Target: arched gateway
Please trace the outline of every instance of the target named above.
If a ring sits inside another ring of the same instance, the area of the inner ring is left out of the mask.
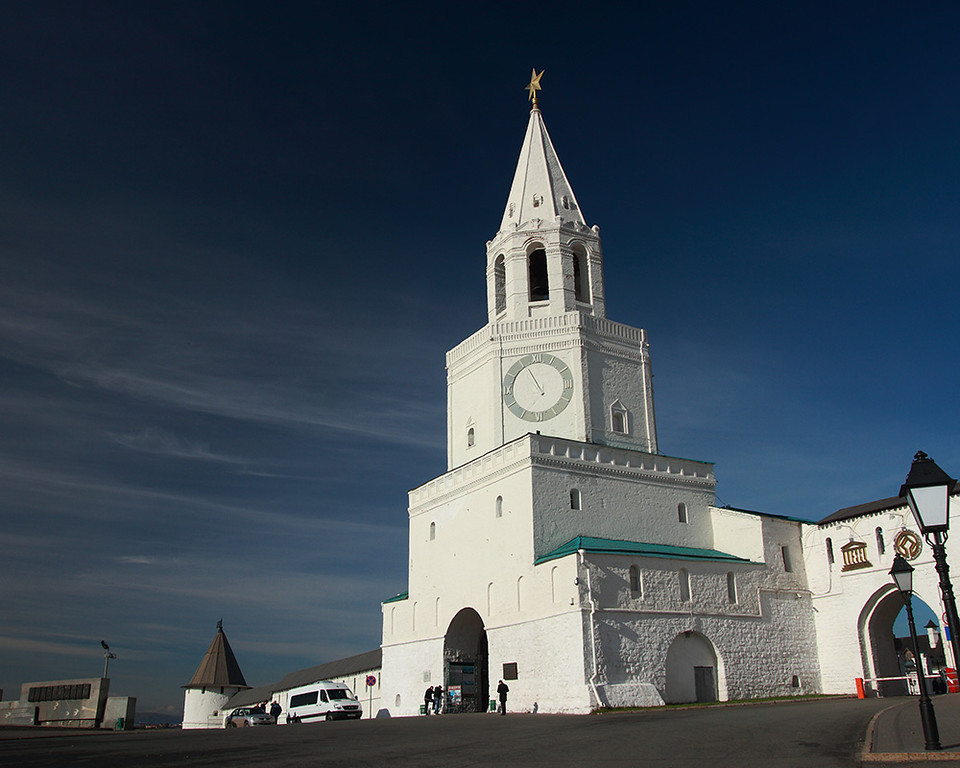
[[[486,708],[489,687],[487,638],[483,620],[473,608],[464,608],[457,613],[449,624],[444,640],[444,678],[446,693],[445,712],[483,712]]]
[[[894,623],[904,606],[903,599],[893,584],[885,584],[872,594],[865,604],[858,618],[858,627],[862,662],[865,677],[876,681],[873,687],[882,696],[905,695],[908,691],[907,683],[904,679],[905,670],[895,646]],[[928,604],[915,594],[913,600],[914,611],[930,610]]]

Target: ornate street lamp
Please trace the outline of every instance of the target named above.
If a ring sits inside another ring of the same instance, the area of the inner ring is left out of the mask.
[[[898,495],[905,498],[923,535],[931,547],[940,579],[939,583],[946,613],[955,667],[960,664],[960,622],[946,558],[945,546],[949,524],[949,498],[956,486],[957,481],[950,477],[921,450],[915,456],[909,473]]]
[[[890,573],[904,601],[907,613],[909,628],[913,646],[915,659],[915,667],[920,693],[919,705],[926,750],[940,750],[939,732],[933,707],[926,689],[926,680],[923,670],[923,662],[920,651],[914,620],[912,608],[912,582],[913,568],[901,555],[896,554]]]

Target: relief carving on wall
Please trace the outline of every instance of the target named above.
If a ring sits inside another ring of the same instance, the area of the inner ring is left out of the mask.
[[[843,562],[842,571],[848,571],[871,567],[872,565],[868,559],[866,551],[867,547],[866,542],[856,541],[851,541],[841,547]]]

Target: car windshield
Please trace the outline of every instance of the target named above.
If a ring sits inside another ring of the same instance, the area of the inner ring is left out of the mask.
[[[331,700],[340,699],[354,698],[351,692],[347,689],[331,689],[327,691],[328,695]]]
[[[250,710],[250,714],[265,714],[265,710],[261,707],[255,707]]]

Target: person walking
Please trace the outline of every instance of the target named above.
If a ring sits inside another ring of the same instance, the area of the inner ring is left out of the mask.
[[[500,679],[497,689],[500,703],[500,716],[506,715],[507,695],[510,688]]]
[[[443,697],[443,688],[439,685],[434,688],[433,696],[434,714],[438,716],[441,712]]]
[[[424,695],[424,714],[429,715],[431,711],[432,703],[433,702],[434,690],[432,685],[425,690]]]

